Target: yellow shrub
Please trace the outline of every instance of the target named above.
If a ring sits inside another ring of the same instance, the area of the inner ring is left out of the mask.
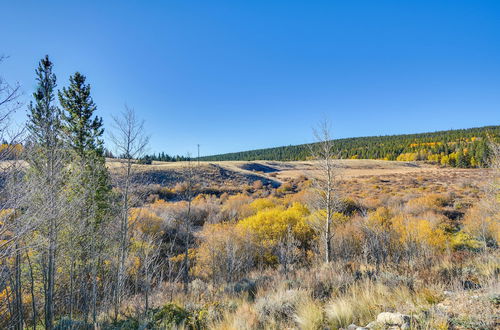
[[[463,231],[460,231],[451,237],[451,247],[456,250],[465,248],[470,249],[477,249],[479,248],[483,245],[471,236]]]
[[[403,243],[414,241],[427,244],[428,245],[438,249],[444,249],[448,246],[449,238],[442,229],[434,225],[429,221],[425,219],[421,219],[399,215],[392,219],[393,229],[399,234],[400,240]]]
[[[442,156],[440,161],[441,165],[445,166],[450,165],[450,157],[448,155],[444,155]]]
[[[199,246],[196,250],[196,264],[193,271],[196,275],[209,279],[215,282],[222,278],[231,281],[245,272],[255,256],[255,251],[251,239],[245,229],[230,223],[223,223],[219,224],[206,224],[203,229],[199,234],[200,242]]]
[[[390,211],[387,207],[379,207],[374,211],[369,213],[368,219],[370,223],[372,223],[386,227],[390,226],[391,222],[390,220],[392,216],[391,212]]]
[[[246,229],[255,234],[258,240],[268,246],[272,246],[284,238],[290,228],[291,231],[295,238],[302,242],[309,240],[312,234],[312,229],[307,222],[306,219],[309,214],[308,210],[303,204],[295,203],[288,208],[281,207],[277,207],[265,209],[252,216],[246,218],[238,223],[239,226]]]
[[[278,205],[278,201],[276,199],[270,198],[260,198],[253,201],[253,202],[249,204],[249,208],[253,214],[265,209],[272,208]]]
[[[135,228],[136,228],[145,234],[152,235],[158,235],[162,233],[162,229],[163,219],[159,217],[154,213],[150,210],[146,208],[135,208],[130,211],[129,222],[133,224]]]
[[[437,210],[444,206],[448,203],[448,199],[444,196],[439,194],[427,194],[420,197],[411,200],[407,202],[407,207],[410,212],[415,214],[422,213],[429,210]]]
[[[229,196],[222,206],[221,210],[223,214],[225,219],[230,221],[235,220],[242,217],[247,216],[248,208],[248,204],[252,202],[252,198],[244,194],[238,194],[233,196]]]
[[[430,154],[427,156],[427,160],[430,162],[435,163],[440,163],[441,157],[441,155],[439,154]]]
[[[500,243],[500,220],[500,214],[493,214],[482,208],[478,207],[472,207],[465,216],[463,222],[463,231],[472,237],[481,242],[492,245]]]
[[[417,159],[418,154],[416,153],[402,153],[404,154],[400,154],[396,159],[398,161],[416,161]]]

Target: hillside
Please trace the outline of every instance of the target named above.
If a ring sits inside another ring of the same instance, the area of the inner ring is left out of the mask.
[[[348,138],[334,140],[337,151],[341,159],[377,159],[411,161],[422,160],[457,167],[482,167],[486,165],[487,159],[487,137],[499,138],[500,134],[500,126],[486,126],[484,127],[413,134]],[[205,161],[242,161],[263,160],[284,161],[305,160],[309,159],[311,143],[292,146],[285,146],[208,156],[200,158]]]
[[[285,181],[302,177],[314,178],[316,170],[315,161],[295,161],[291,162],[273,161],[227,161],[203,162],[195,166],[197,173],[197,179],[204,187],[217,187],[237,191],[251,185],[256,181],[260,181],[266,186],[278,187]],[[445,170],[429,164],[416,164],[408,162],[395,162],[380,160],[350,160],[336,160],[335,163],[342,178],[355,178],[369,176],[406,174],[418,174]],[[187,173],[189,166],[189,162],[164,162],[154,161],[152,165],[138,164],[134,165],[135,176],[134,180],[144,185],[155,184],[171,188],[180,183],[186,181]],[[106,165],[112,175],[120,175],[120,159],[107,159]]]

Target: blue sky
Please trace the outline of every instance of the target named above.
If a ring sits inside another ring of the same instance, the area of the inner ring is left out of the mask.
[[[28,1],[0,0],[1,53],[10,57],[0,68],[0,74],[11,82],[19,81],[24,91],[23,100],[28,101],[35,85],[34,70],[39,59],[47,53],[54,60],[59,88],[66,85],[70,74],[78,70],[88,76],[100,114],[109,125],[111,115],[121,112],[125,103],[134,108],[145,121],[147,130],[151,136],[150,152],[166,151],[171,154],[195,153],[198,142],[203,155],[309,142],[312,138],[311,129],[324,115],[332,121],[334,138],[419,132],[500,124],[500,1],[462,0],[438,1],[362,0],[328,1],[235,1]],[[25,109],[16,114],[16,120],[21,123],[25,118]]]

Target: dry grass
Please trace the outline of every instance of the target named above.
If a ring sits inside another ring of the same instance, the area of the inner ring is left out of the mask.
[[[307,330],[311,330],[320,329],[324,321],[324,313],[323,306],[319,302],[314,300],[310,297],[307,297],[298,304],[294,318],[297,325],[300,329]]]
[[[415,292],[404,286],[390,287],[378,282],[367,281],[350,287],[346,294],[335,297],[325,306],[326,316],[330,326],[334,328],[345,327],[352,323],[360,325],[364,325],[376,319],[377,315],[381,312],[386,311],[396,311],[411,314],[419,311],[424,308],[428,308],[430,297],[434,298],[437,293],[433,293],[430,288],[419,292]]]

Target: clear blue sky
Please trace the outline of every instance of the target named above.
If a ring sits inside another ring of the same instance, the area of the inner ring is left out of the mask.
[[[0,0],[0,53],[11,56],[0,68],[0,73],[11,82],[18,81],[22,86],[26,102],[35,85],[34,70],[39,59],[48,53],[54,61],[59,87],[66,85],[69,75],[77,70],[88,76],[99,113],[109,125],[111,114],[118,113],[125,103],[135,108],[151,135],[151,152],[165,151],[171,154],[196,153],[196,144],[200,142],[203,155],[309,142],[312,138],[311,128],[325,115],[332,120],[334,138],[419,132],[500,124],[500,0],[403,1],[399,0],[291,1],[254,0],[250,1],[36,1]],[[15,116],[19,122],[25,119],[23,109]]]

